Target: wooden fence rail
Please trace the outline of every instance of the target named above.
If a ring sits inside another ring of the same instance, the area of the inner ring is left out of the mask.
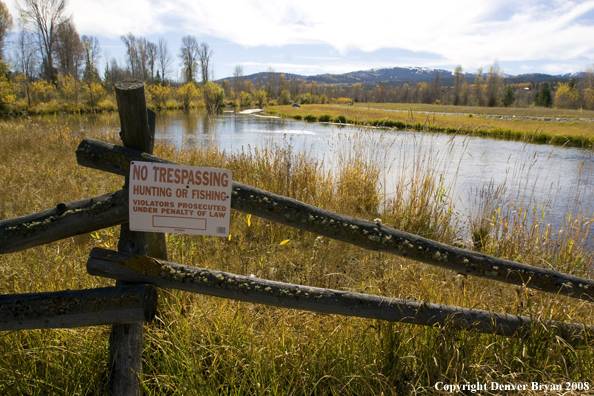
[[[142,322],[150,322],[154,318],[157,307],[157,295],[156,288],[151,285],[130,285],[126,286],[69,291],[21,294],[0,295],[0,331],[12,330],[58,328],[66,328],[112,324],[124,324]]]
[[[554,294],[561,294],[594,302],[594,280],[568,275],[552,270],[527,265],[447,245],[375,223],[339,214],[237,182],[233,182],[231,208],[270,220],[278,223],[308,231],[337,240],[356,245],[369,250],[386,252],[465,274],[517,285],[521,285]],[[77,159],[81,165],[122,175],[129,174],[129,161],[143,161],[174,164],[174,162],[150,155],[92,139],[83,139],[77,150]]]
[[[297,309],[322,313],[377,319],[429,326],[450,324],[455,329],[474,330],[484,333],[521,337],[529,335],[540,326],[576,346],[589,342],[594,339],[594,326],[554,321],[538,322],[528,317],[443,305],[377,296],[373,295],[283,283],[182,265],[149,257],[129,254],[94,247],[87,262],[88,274],[122,280],[154,284],[159,287],[183,290],[196,293],[279,307]]]
[[[19,217],[7,219],[0,221],[0,254],[12,253],[40,245],[56,241],[73,236],[91,232],[120,224],[128,220],[128,190],[121,190],[116,192],[95,197],[66,203],[60,203],[56,207],[39,212]]]

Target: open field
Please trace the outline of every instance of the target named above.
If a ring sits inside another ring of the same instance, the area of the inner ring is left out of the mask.
[[[369,108],[391,110],[407,111],[412,110],[413,112],[444,113],[457,113],[468,114],[517,116],[538,117],[578,118],[587,118],[594,119],[594,111],[590,110],[581,110],[563,109],[540,107],[528,107],[524,108],[508,107],[461,106],[414,103],[355,103],[353,107],[360,108]]]
[[[435,383],[461,383],[540,384],[588,383],[590,391],[567,392],[563,394],[594,394],[594,346],[573,348],[541,329],[523,340],[454,330],[447,326],[432,328],[273,308],[162,289],[156,322],[145,326],[144,372],[143,381],[146,395],[387,395],[436,394]],[[220,152],[215,145],[182,152],[167,144],[158,144],[154,154],[185,164],[232,169],[233,179],[333,211],[370,220],[380,217],[385,225],[451,244],[461,235],[474,234],[474,248],[489,254],[591,278],[592,252],[582,245],[591,228],[590,213],[574,213],[559,231],[539,222],[541,206],[526,203],[511,207],[501,206],[503,189],[477,191],[476,206],[480,215],[470,219],[454,210],[439,177],[440,166],[429,151],[400,153],[417,158],[413,175],[401,175],[395,195],[385,199],[377,187],[385,164],[378,160],[389,141],[385,135],[363,131],[352,140],[343,141],[343,156],[332,173],[305,153],[297,153],[283,143],[232,154]],[[371,252],[234,211],[231,218],[231,239],[168,234],[169,260],[179,263],[281,281],[524,315],[540,320],[551,319],[594,324],[593,304],[516,287],[472,278],[386,254]],[[85,198],[120,189],[124,178],[77,166],[74,152],[85,133],[56,126],[1,122],[0,131],[0,220],[50,208],[61,202]],[[106,390],[109,326],[78,329],[4,332],[0,337],[0,395],[102,395]],[[111,228],[0,257],[0,293],[23,293],[107,286],[111,282],[87,275],[84,265],[92,246],[117,247],[118,228]],[[327,113],[336,107],[304,106],[301,111]],[[505,395],[543,395],[542,391],[505,391]],[[480,394],[502,394],[499,390]],[[114,133],[108,139],[117,144]]]
[[[485,118],[451,114],[446,115],[418,113],[419,111],[450,112],[468,111],[474,113],[491,110],[496,114],[509,115],[525,115],[533,117],[557,117],[561,114],[567,114],[565,118],[585,114],[579,117],[591,117],[594,112],[588,111],[581,112],[577,111],[535,108],[525,109],[516,109],[472,107],[396,104],[366,104],[357,106],[315,105],[302,105],[300,109],[287,106],[274,106],[267,108],[267,113],[312,121],[320,120],[335,121],[337,117],[343,116],[343,122],[365,125],[393,127],[400,129],[411,129],[419,131],[474,134],[488,137],[553,144],[578,146],[591,148],[594,142],[594,122],[565,121],[561,122],[517,119],[513,120]],[[414,106],[412,112],[405,112],[374,109],[382,106],[391,109],[399,109],[408,110]],[[520,114],[514,110],[526,110],[525,114]]]

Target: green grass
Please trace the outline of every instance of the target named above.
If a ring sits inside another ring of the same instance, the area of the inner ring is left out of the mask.
[[[156,321],[146,326],[142,384],[147,395],[386,395],[435,394],[435,382],[561,383],[565,381],[591,381],[594,370],[594,347],[572,348],[541,330],[524,340],[452,330],[448,325],[433,328],[281,309],[162,289]],[[385,197],[379,186],[384,168],[393,164],[384,156],[393,143],[387,135],[362,131],[353,138],[337,142],[341,154],[331,170],[306,153],[295,152],[287,142],[273,142],[269,146],[231,154],[219,151],[216,146],[180,151],[169,145],[158,143],[155,154],[184,164],[231,169],[235,180],[334,211],[370,220],[381,217],[383,224],[448,243],[475,227],[486,227],[489,237],[481,248],[486,253],[586,276],[592,263],[591,252],[583,246],[583,236],[590,232],[588,214],[577,214],[566,222],[562,235],[538,222],[540,207],[532,205],[505,207],[504,187],[478,191],[475,203],[478,215],[466,226],[464,216],[456,213],[448,196],[452,186],[443,185],[439,176],[451,163],[448,158],[439,163],[434,152],[419,145],[400,154],[396,161],[413,161],[413,170],[399,173],[395,194]],[[555,319],[593,324],[592,304],[480,279],[471,278],[394,256],[366,250],[232,211],[231,239],[169,234],[167,238],[170,261],[287,282],[532,316],[539,320]],[[58,125],[42,128],[35,124],[1,122],[0,133],[0,220],[50,208],[58,203],[93,196],[121,188],[124,178],[77,166],[73,151],[86,133]],[[13,331],[0,335],[0,395],[98,395],[106,393],[109,325],[82,329]],[[0,294],[88,288],[110,285],[111,281],[87,275],[84,264],[93,246],[116,248],[119,229],[115,227],[15,253],[0,256]],[[116,143],[115,132],[107,139]],[[505,393],[527,395],[541,392]]]
[[[434,105],[373,104],[353,106],[321,105],[304,105],[300,108],[293,108],[289,106],[272,106],[267,109],[267,113],[301,120],[307,114],[311,119],[316,118],[321,122],[335,122],[377,127],[428,132],[456,133],[544,144],[564,145],[589,148],[594,146],[594,122],[567,121],[563,122],[536,120],[521,120],[489,119],[481,117],[471,117],[465,114],[466,110],[473,113],[513,115],[528,115],[536,117],[557,117],[561,116],[579,118],[594,118],[594,111],[564,110],[541,108],[518,109],[446,106]],[[435,114],[435,112],[450,112],[455,114],[449,115]],[[407,111],[390,111],[403,108]]]

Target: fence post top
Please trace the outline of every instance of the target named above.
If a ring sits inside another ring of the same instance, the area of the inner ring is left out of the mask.
[[[120,90],[132,90],[144,87],[144,82],[141,80],[134,79],[130,80],[125,80],[119,81],[115,83],[115,87]]]

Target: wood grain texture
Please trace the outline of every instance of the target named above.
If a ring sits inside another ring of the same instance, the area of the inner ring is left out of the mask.
[[[465,274],[526,287],[554,294],[562,294],[594,303],[594,280],[561,273],[551,270],[502,259],[440,243],[376,223],[336,213],[234,181],[232,187],[231,208],[276,222],[364,248],[369,250],[385,252]],[[84,139],[77,150],[79,164],[123,175],[127,171],[121,167],[121,163],[128,163],[132,160],[174,164],[174,162],[157,157],[90,139]]]
[[[202,294],[280,307],[324,313],[400,322],[426,326],[441,325],[448,325],[461,330],[474,330],[479,332],[507,336],[525,337],[537,329],[545,327],[553,334],[561,337],[573,345],[579,345],[592,340],[594,335],[594,327],[580,324],[551,321],[537,321],[527,317],[466,308],[399,299],[373,295],[277,282],[177,264],[153,258],[94,248],[87,262],[88,274],[124,280],[149,283],[164,288],[177,289]]]
[[[22,294],[0,295],[0,331],[31,329],[68,328],[112,324],[117,323],[122,324],[152,321],[155,315],[157,304],[157,295],[156,288],[151,285],[133,285],[127,286],[68,291]]]

